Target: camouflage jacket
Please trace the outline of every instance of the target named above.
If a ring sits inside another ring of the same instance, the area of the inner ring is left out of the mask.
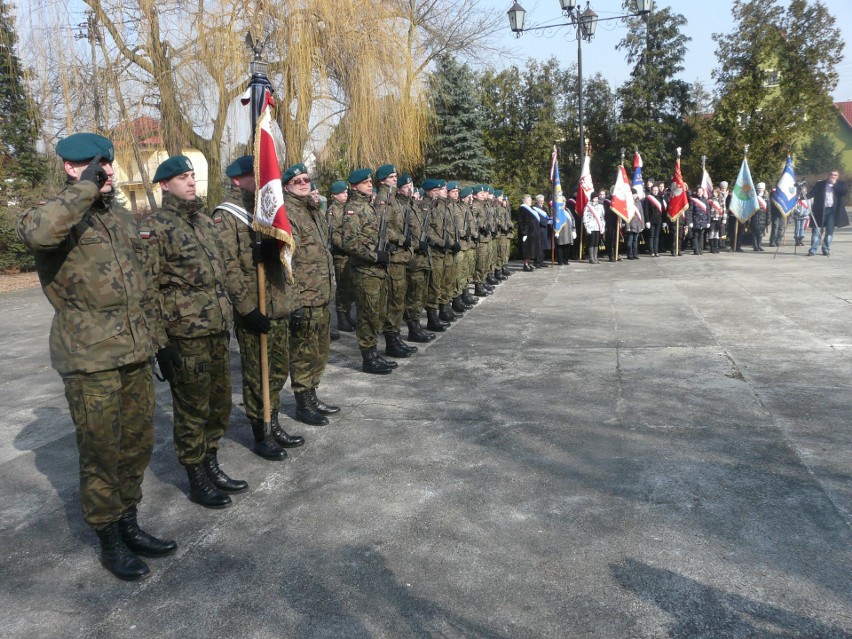
[[[41,286],[54,311],[50,335],[50,351],[52,366],[61,373],[92,373],[146,361],[154,352],[151,335],[145,314],[146,274],[141,256],[145,251],[136,234],[135,220],[131,214],[117,206],[104,205],[96,184],[87,181],[69,183],[56,197],[41,203],[21,214],[17,222],[17,232],[23,243],[34,252]]]
[[[222,333],[231,329],[232,309],[226,288],[237,297],[242,290],[239,270],[225,270],[222,246],[219,233],[213,221],[206,211],[201,198],[186,203],[164,192],[161,208],[139,221],[139,235],[147,244],[148,261],[152,273],[150,298],[158,300],[155,312],[151,317],[158,345],[162,348],[169,340],[189,339]]]
[[[476,233],[475,219],[470,205],[464,202],[457,202],[455,207],[456,217],[456,226],[460,243],[463,250],[470,248],[473,244],[473,239]]]
[[[343,236],[343,226],[346,204],[342,204],[332,200],[327,210],[328,221],[329,225],[331,249],[333,255],[345,255]]]
[[[486,201],[475,200],[472,206],[479,231],[479,241],[482,243],[487,243],[491,241],[490,230],[490,224],[489,211]]]
[[[329,248],[328,227],[325,221],[325,217],[317,206],[313,205],[307,197],[300,197],[284,192],[284,201],[291,226],[295,247],[292,260],[292,265],[295,282],[291,288],[294,294],[294,308],[326,306],[334,298],[335,286],[333,261]]]
[[[501,204],[497,204],[497,221],[500,234],[504,237],[508,237],[512,235],[514,230],[510,208]]]
[[[383,208],[387,223],[387,243],[395,246],[396,250],[390,257],[390,263],[407,263],[413,254],[409,243],[409,247],[404,246],[410,223],[410,213],[402,197],[397,195],[396,189],[385,185],[379,185],[373,206],[380,216]]]
[[[451,227],[448,224],[449,215],[448,206],[448,200],[443,198],[437,198],[431,210],[428,238],[429,245],[432,249],[443,253],[449,248],[447,244],[453,244]]]
[[[241,327],[241,316],[246,314],[259,307],[258,294],[258,278],[257,269],[253,262],[252,245],[257,239],[257,233],[249,226],[224,209],[216,208],[211,215],[214,226],[220,234],[225,269],[229,272],[239,272],[241,286],[236,290],[228,292],[236,312],[235,323]],[[264,237],[264,258],[266,286],[266,315],[273,319],[281,319],[287,317],[295,309],[293,305],[293,294],[288,289],[285,270],[281,260],[277,258],[278,250],[278,240]],[[230,203],[241,207],[251,214],[254,209],[254,193],[243,192],[241,202],[230,198]]]
[[[428,199],[420,200],[416,200],[412,198],[409,202],[409,206],[411,210],[411,217],[410,224],[412,240],[413,255],[407,266],[409,271],[427,270],[431,270],[431,262],[428,250],[424,253],[419,251],[419,245],[424,229],[424,221],[427,233],[427,237],[426,241],[428,241],[428,231],[430,224],[431,210],[433,206],[433,201]]]
[[[377,263],[377,253],[379,241],[380,215],[370,202],[369,196],[353,190],[350,194],[350,199],[346,207],[346,215],[344,221],[344,228],[345,248],[350,257],[350,264],[360,271],[383,277],[386,272],[385,268]]]

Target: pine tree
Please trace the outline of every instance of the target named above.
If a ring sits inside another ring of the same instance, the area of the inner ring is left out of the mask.
[[[436,68],[429,81],[429,96],[434,116],[434,134],[427,148],[426,161],[426,175],[479,182],[491,181],[493,160],[487,155],[483,138],[484,120],[478,99],[477,82],[476,76],[467,65],[461,65],[451,56],[446,55],[439,58]]]
[[[807,143],[802,150],[800,157],[796,163],[796,169],[799,176],[810,176],[821,175],[840,166],[841,154],[837,149],[834,141],[828,134],[820,133]]]
[[[37,153],[35,143],[38,131],[38,127],[32,102],[26,92],[22,70],[15,49],[17,40],[12,17],[5,2],[0,0],[0,176],[7,185],[10,179],[22,180],[31,187],[43,180],[45,168],[43,158]]]

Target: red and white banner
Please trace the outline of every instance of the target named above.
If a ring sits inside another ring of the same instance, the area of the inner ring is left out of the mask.
[[[592,196],[594,189],[590,172],[590,157],[587,153],[584,160],[577,192],[576,203],[576,211],[580,212],[584,212]]]
[[[266,90],[264,106],[258,119],[254,139],[254,168],[257,186],[253,227],[256,231],[279,240],[280,256],[287,272],[288,279],[293,282],[292,265],[292,258],[295,248],[291,227],[284,202],[281,175],[277,153],[271,129],[273,114],[274,102],[270,93]]]
[[[686,211],[689,206],[689,197],[687,191],[687,186],[683,179],[681,170],[680,157],[678,156],[675,166],[673,181],[671,189],[672,193],[668,205],[668,215],[671,221],[675,221],[680,215]]]
[[[637,212],[630,185],[624,166],[619,166],[617,173],[615,185],[611,197],[611,210],[627,222],[631,220]]]

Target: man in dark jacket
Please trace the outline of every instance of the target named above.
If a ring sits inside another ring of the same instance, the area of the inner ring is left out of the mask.
[[[830,248],[835,227],[841,228],[849,225],[848,215],[845,210],[844,200],[847,194],[847,188],[844,182],[838,180],[839,176],[839,171],[835,169],[830,172],[827,179],[817,182],[811,192],[813,198],[812,213],[815,223],[812,230],[811,247],[807,256],[813,256],[819,248],[822,234],[822,253],[827,257],[830,253]]]

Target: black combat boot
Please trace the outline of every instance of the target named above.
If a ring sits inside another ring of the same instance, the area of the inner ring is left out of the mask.
[[[300,391],[294,393],[296,401],[297,407],[294,418],[306,424],[320,426],[329,424],[328,418],[316,409],[311,400],[310,391]]]
[[[221,491],[214,485],[209,477],[203,464],[189,464],[185,466],[188,475],[190,486],[189,499],[193,502],[198,504],[206,508],[218,509],[225,508],[231,505],[232,501],[229,495]]]
[[[383,375],[391,373],[393,369],[389,366],[379,360],[377,351],[375,347],[366,349],[362,349],[362,371],[366,373]]]
[[[448,304],[441,304],[439,308],[439,312],[438,316],[441,321],[451,323],[456,321],[460,318],[454,314],[450,308]]]
[[[438,316],[438,312],[437,309],[426,309],[427,319],[428,319],[426,329],[430,331],[441,332],[446,331],[447,325],[442,322]]]
[[[501,282],[505,280],[509,278],[507,276],[503,274],[501,269],[496,269],[493,274],[494,279],[500,282]]]
[[[403,341],[400,333],[394,333],[393,338],[398,348],[408,351],[411,355],[418,352],[418,348],[414,346],[410,346]]]
[[[332,415],[340,412],[340,408],[337,406],[327,404],[323,402],[317,397],[317,393],[315,388],[309,390],[312,405],[316,408],[316,410],[324,415]]]
[[[329,331],[329,337],[330,341],[335,341],[340,339],[340,333],[336,328],[332,326]]]
[[[485,297],[491,294],[486,290],[482,283],[475,283],[474,291],[474,295],[478,297]]]
[[[101,552],[100,561],[103,566],[118,578],[127,581],[137,580],[148,576],[150,572],[148,566],[131,551],[123,540],[119,531],[119,522],[113,522],[101,529],[95,531],[99,539]]]
[[[498,285],[500,282],[493,277],[492,273],[489,272],[485,280],[487,284],[493,287],[494,286]]]
[[[462,302],[461,296],[457,296],[452,299],[451,307],[454,312],[458,314],[463,314],[465,311],[470,310],[470,307]]]
[[[347,312],[339,310],[337,312],[337,327],[339,331],[344,332],[354,332],[355,328],[351,323]]]
[[[401,358],[407,358],[411,356],[411,352],[398,346],[393,334],[385,334],[384,336],[386,345],[385,354],[390,357]]]
[[[171,554],[177,550],[177,543],[171,540],[161,540],[147,533],[140,528],[137,521],[137,510],[135,506],[124,511],[118,523],[118,527],[121,538],[129,550],[138,555],[152,558],[163,557]]]
[[[462,301],[471,306],[475,305],[479,302],[478,298],[473,296],[466,287],[462,295]]]
[[[304,445],[305,441],[304,437],[297,435],[290,435],[281,427],[279,419],[279,415],[276,413],[272,415],[270,432],[274,440],[282,449],[287,448],[295,448]],[[282,451],[286,456],[286,451]]]
[[[263,419],[249,419],[255,442],[253,451],[259,456],[265,459],[273,461],[280,461],[286,458],[287,454],[277,442],[273,435],[271,429],[266,431]]]
[[[504,276],[506,276],[507,279],[511,274],[511,271],[509,270],[507,265],[504,265],[502,268],[502,272]]]
[[[203,463],[204,468],[208,476],[215,487],[226,493],[240,493],[248,489],[249,485],[246,481],[231,478],[218,466],[217,451],[213,450],[206,453]]]
[[[427,343],[431,341],[435,338],[434,333],[429,333],[424,331],[419,321],[407,321],[408,331],[407,341],[422,343]]]

